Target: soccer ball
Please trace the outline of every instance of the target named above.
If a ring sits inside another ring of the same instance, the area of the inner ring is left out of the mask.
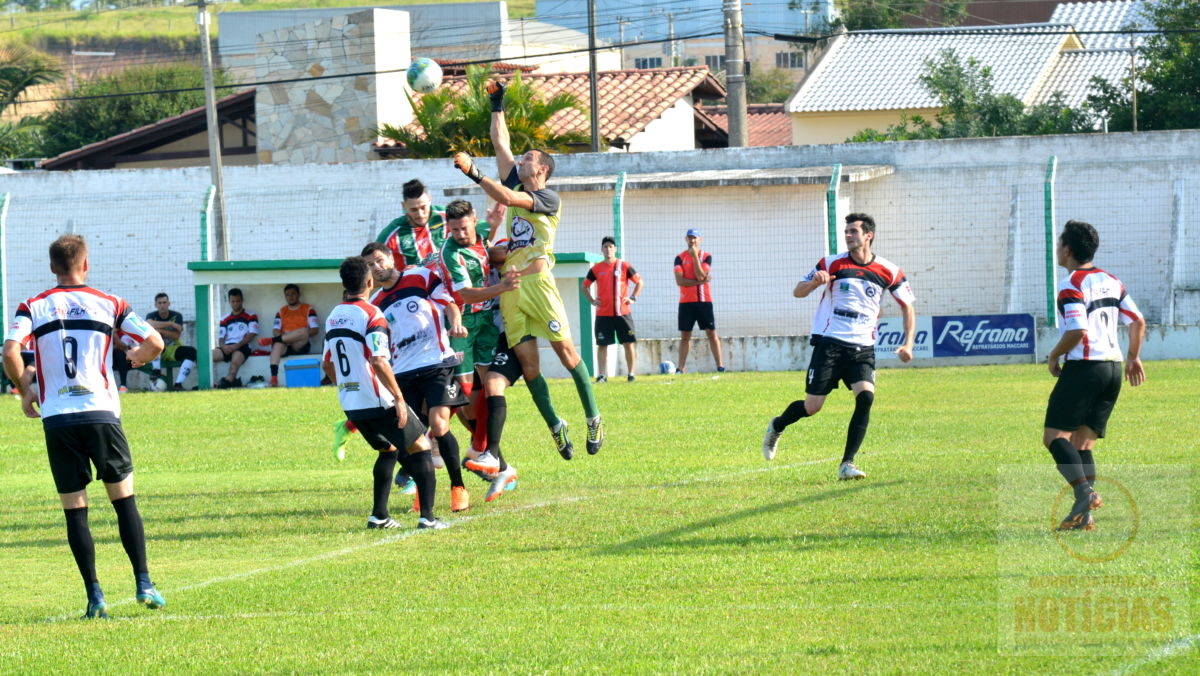
[[[414,61],[407,70],[407,82],[414,91],[425,93],[431,92],[437,88],[442,82],[443,75],[442,70],[436,62],[428,58],[421,57]]]
[[[676,370],[676,366],[674,362],[667,360],[660,363],[659,368],[660,374],[673,374]]]
[[[168,385],[165,379],[162,378],[152,379],[150,384],[149,389],[156,392],[164,392],[168,390]]]

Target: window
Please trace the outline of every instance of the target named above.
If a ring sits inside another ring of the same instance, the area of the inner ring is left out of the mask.
[[[804,68],[805,54],[802,52],[776,52],[776,68],[793,69]]]
[[[709,69],[710,71],[717,72],[725,69],[725,65],[726,57],[723,55],[706,55],[704,58],[705,64]]]
[[[634,64],[636,69],[662,68],[662,57],[646,57],[644,58],[634,58]]]

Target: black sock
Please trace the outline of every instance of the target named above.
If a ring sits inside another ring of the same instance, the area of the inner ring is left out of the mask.
[[[440,454],[445,463],[446,468],[452,487],[464,487],[460,462],[460,454],[458,442],[452,432],[447,431],[445,435],[436,437]]]
[[[146,555],[146,545],[143,522],[136,504],[136,497],[132,496],[113,501],[112,505],[117,515],[120,538],[131,563],[135,574],[144,574],[148,573]]]
[[[1096,471],[1093,454],[1091,450],[1077,450],[1079,456],[1084,476],[1090,485],[1095,486]]]
[[[88,507],[83,507],[76,509],[64,509],[67,527],[67,539],[86,587],[90,592],[92,583],[97,582],[94,543],[88,524]]]
[[[270,374],[273,378],[278,376],[279,367],[276,363],[269,366],[270,370]]]
[[[488,396],[486,400],[488,413],[487,424],[487,433],[488,439],[487,450],[500,460],[500,471],[505,471],[507,467],[500,450],[500,442],[507,413],[506,398],[502,396]]]
[[[372,514],[376,519],[385,519],[389,517],[388,505],[392,483],[393,475],[397,461],[397,451],[379,452],[379,454],[373,468],[373,495],[374,499]]]
[[[855,409],[848,427],[846,444],[842,462],[852,462],[865,437],[869,423],[870,412],[874,397],[873,391],[863,391],[856,395]]]
[[[1074,489],[1076,498],[1081,498],[1087,495],[1089,488],[1084,472],[1079,452],[1075,449],[1067,439],[1057,438],[1050,444],[1049,451],[1054,459],[1058,470],[1063,477]]]
[[[780,416],[773,419],[772,424],[773,429],[778,433],[782,433],[788,426],[809,415],[805,408],[803,400],[796,400],[791,403]]]
[[[434,518],[433,509],[436,487],[436,477],[432,463],[432,456],[430,451],[421,451],[412,455],[401,451],[399,459],[406,473],[413,478],[416,484],[420,506],[420,516],[430,520]]]

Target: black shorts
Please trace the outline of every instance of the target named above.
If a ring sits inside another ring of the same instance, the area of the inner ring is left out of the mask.
[[[311,345],[308,341],[302,347],[297,348],[291,344],[285,343],[280,337],[276,336],[273,341],[273,343],[285,344],[285,351],[282,356],[287,357],[287,356],[306,355],[310,353]]]
[[[873,346],[852,346],[832,341],[813,338],[813,351],[807,374],[806,394],[825,396],[836,389],[839,380],[845,384],[848,389],[855,383],[864,381],[875,383],[875,354]]]
[[[378,451],[387,451],[393,448],[400,450],[409,450],[426,431],[426,427],[421,423],[418,415],[410,408],[408,412],[406,424],[403,428],[397,427],[397,418],[394,412],[380,417],[353,421],[367,443],[374,449]]]
[[[439,366],[424,369],[402,375],[397,375],[396,379],[407,404],[414,410],[423,410],[423,405],[431,409],[437,406],[459,407],[468,404],[468,399],[463,393],[461,385],[455,377],[453,367],[444,367]]]
[[[496,352],[492,362],[488,368],[488,373],[498,373],[507,379],[510,385],[522,378],[523,374],[519,361],[514,351],[508,346],[506,334],[502,332],[499,337]]]
[[[248,345],[244,345],[239,348],[227,354],[220,350],[217,361],[218,363],[231,361],[233,354],[239,352],[248,358],[251,354],[251,349]]]
[[[1104,438],[1107,423],[1118,398],[1122,383],[1122,362],[1073,360],[1065,363],[1048,401],[1044,423],[1044,427],[1066,431],[1073,431],[1085,425],[1094,430],[1099,438]]]
[[[701,330],[715,330],[715,322],[712,302],[681,302],[678,306],[678,331],[691,331],[697,323]]]
[[[92,463],[96,468],[98,478],[106,483],[117,483],[126,478],[134,469],[127,440],[119,423],[82,423],[44,429],[49,462],[57,491],[62,494],[73,493],[84,489],[93,480],[91,468]]]
[[[30,367],[34,366],[35,362],[35,356],[33,352],[26,352],[22,351],[21,354],[22,362],[24,367]],[[119,351],[114,350],[114,355]]]
[[[595,333],[597,345],[607,346],[617,342],[624,344],[636,342],[633,319],[630,314],[619,316],[596,316]]]

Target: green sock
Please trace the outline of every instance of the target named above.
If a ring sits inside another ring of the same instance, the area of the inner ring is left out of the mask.
[[[581,359],[574,368],[570,371],[575,384],[582,404],[584,408],[586,417],[590,419],[600,415],[599,409],[595,399],[589,373],[586,366]]]
[[[531,381],[526,381],[536,407],[549,427],[553,428],[556,427],[560,419],[554,408],[551,398],[546,380],[539,374],[537,378]]]

